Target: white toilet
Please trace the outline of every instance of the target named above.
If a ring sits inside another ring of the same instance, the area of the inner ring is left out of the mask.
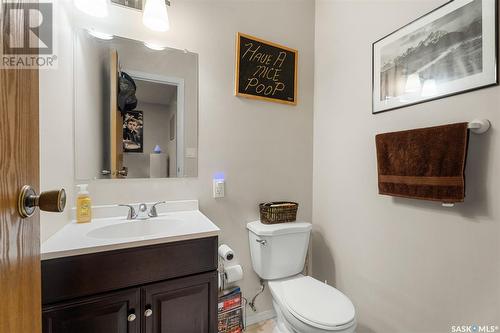
[[[351,301],[342,293],[336,289],[313,278],[300,274],[303,269],[308,248],[310,233],[312,227],[310,223],[300,222],[267,225],[258,221],[247,224],[252,262],[254,270],[262,279],[267,280],[273,299],[273,305],[277,315],[277,326],[274,333],[354,333],[356,328],[355,309]]]

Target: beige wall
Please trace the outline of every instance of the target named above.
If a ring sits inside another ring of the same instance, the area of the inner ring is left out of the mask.
[[[134,39],[155,41],[160,40],[173,47],[188,49],[199,54],[199,177],[194,179],[143,180],[118,181],[103,180],[91,183],[89,189],[95,204],[106,204],[160,200],[199,199],[202,212],[210,218],[222,229],[220,241],[230,244],[239,256],[245,273],[245,279],[240,284],[247,296],[251,297],[258,289],[258,279],[251,267],[245,224],[258,218],[257,204],[264,201],[284,199],[297,201],[301,204],[299,218],[311,220],[312,174],[312,135],[314,24],[314,2],[310,0],[234,1],[175,0],[170,10],[171,30],[163,34],[154,34],[142,26],[140,13],[112,6],[111,18],[86,22],[68,16],[65,7],[70,8],[68,1],[58,1],[58,42],[59,70],[41,71],[41,188],[46,189],[63,186],[68,190],[70,207],[74,200],[73,97],[73,80],[72,35],[68,27],[71,22]],[[233,96],[235,34],[239,31],[251,34],[299,49],[299,103],[296,107],[237,98]],[[42,214],[42,240],[47,238],[68,222],[69,213],[61,216]],[[219,171],[224,172],[227,180],[226,199],[212,199],[212,175]],[[259,311],[272,309],[268,292],[256,302]]]
[[[81,179],[92,179],[100,174],[101,170],[108,169],[109,157],[109,152],[107,148],[109,140],[109,115],[104,111],[109,109],[109,71],[109,51],[101,47],[95,47],[96,38],[78,38],[74,45],[74,52],[81,55],[85,49],[85,57],[79,57],[81,64],[74,67],[75,75],[79,79],[74,82],[75,90],[75,104],[80,112],[75,113],[75,131],[81,134],[81,140],[75,140],[75,152],[77,152],[77,160],[86,161],[82,163],[76,163],[75,174]]]
[[[443,0],[380,0],[336,1],[316,0],[315,77],[313,221],[314,225],[313,250],[313,270],[315,276],[336,286],[350,297],[356,305],[359,322],[358,333],[451,332],[451,325],[500,325],[500,179],[497,174],[500,163],[500,138],[497,127],[500,123],[500,87],[490,88],[377,115],[371,115],[371,43],[447,1]],[[450,209],[433,203],[378,196],[374,137],[376,133],[470,120],[475,118],[489,118],[494,125],[490,132],[481,136],[472,135],[467,166],[467,198],[465,203]]]

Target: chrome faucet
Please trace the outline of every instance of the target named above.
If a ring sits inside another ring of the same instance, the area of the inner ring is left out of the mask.
[[[118,206],[128,207],[129,209],[127,216],[127,220],[143,220],[155,217],[159,216],[158,215],[156,208],[157,205],[166,203],[165,201],[161,201],[152,205],[148,213],[147,204],[145,203],[140,203],[138,209],[138,214],[135,210],[134,206],[126,204],[119,204]]]

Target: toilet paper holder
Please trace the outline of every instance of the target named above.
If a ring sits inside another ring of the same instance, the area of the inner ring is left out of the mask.
[[[243,271],[242,267],[238,263],[233,261],[235,257],[234,251],[226,244],[221,244],[218,248],[219,266],[218,270],[219,276],[219,290],[225,290],[226,284],[230,284],[239,281],[243,278]]]
[[[218,248],[218,255],[225,261],[230,261],[234,259],[234,252],[229,246],[225,244],[221,244]]]

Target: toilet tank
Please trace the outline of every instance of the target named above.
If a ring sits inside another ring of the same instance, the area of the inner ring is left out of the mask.
[[[249,239],[251,258],[254,271],[258,274],[260,278],[267,280],[279,279],[295,275],[301,272],[303,269],[308,248],[310,233],[312,227],[310,223],[303,222],[283,223],[268,225],[257,221],[246,224],[249,232]]]

